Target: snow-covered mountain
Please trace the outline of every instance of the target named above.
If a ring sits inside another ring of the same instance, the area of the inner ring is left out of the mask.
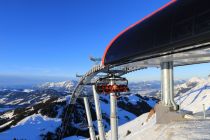
[[[0,93],[0,113],[5,111],[8,110],[12,110],[18,108],[28,107],[42,102],[46,102],[46,101],[51,99],[65,96],[69,94],[70,93],[64,92],[59,92],[55,90],[51,89],[35,90],[23,89],[25,90],[1,90]]]
[[[182,84],[176,86],[176,96],[175,101],[179,104],[181,109],[191,111],[194,113],[198,113],[203,111],[203,105],[205,106],[206,110],[210,110],[210,78],[206,79],[200,78],[193,77],[195,78],[192,78],[188,81],[186,83]]]
[[[15,89],[11,88],[7,89],[4,88],[0,89],[0,112],[5,112],[3,111],[19,108],[32,106],[41,102],[44,102],[50,99],[55,98],[62,97],[70,94],[75,87],[75,86],[77,82],[75,81],[64,81],[62,82],[49,82],[36,86],[30,88],[22,89]]]
[[[17,138],[35,140],[38,135],[40,139],[56,139],[59,133],[59,128],[61,124],[62,120],[64,120],[65,112],[67,108],[66,104],[65,97],[61,97],[63,98],[52,99],[45,101],[47,102],[37,104],[26,108],[21,108],[5,112],[0,117],[0,139],[5,140]],[[138,95],[130,95],[125,97],[119,98],[118,103],[119,125],[121,125],[132,120],[138,116],[149,111],[153,107],[157,101],[156,99],[149,98]],[[87,122],[85,116],[85,111],[83,101],[82,99],[79,99],[76,104],[74,108],[75,108],[73,112],[71,112],[71,118],[64,137],[69,136],[79,135],[85,137],[89,137]],[[109,96],[101,95],[100,97],[103,119],[106,132],[110,129],[110,118],[109,120],[110,113],[109,109],[110,107]],[[94,127],[97,128],[96,117],[93,101],[93,99],[90,99],[90,104],[92,116],[94,123]],[[24,133],[23,129],[24,130],[29,127],[32,133],[36,133],[33,138]],[[56,125],[49,125],[54,122]],[[36,125],[38,128],[37,130]]]
[[[39,85],[38,86],[39,89],[53,89],[59,91],[66,91],[71,92],[73,90],[77,83],[77,81],[73,81],[74,80],[70,81],[56,82],[49,82]]]
[[[41,114],[33,114],[33,115],[26,117],[16,124],[13,128],[8,131],[9,132],[9,136],[8,133],[3,132],[0,137],[1,137],[1,140],[12,140],[15,138],[19,139],[21,136],[21,139],[34,140],[39,140],[40,138],[40,133],[46,134],[45,133],[53,132],[55,131],[57,127],[59,127],[61,123],[61,119],[54,118],[50,118],[46,116],[42,116]],[[30,129],[30,133],[29,131],[29,127]],[[25,132],[24,134],[23,136],[23,132]]]
[[[156,80],[152,81],[148,81],[134,82],[129,83],[129,88],[131,89],[131,93],[135,93],[139,94],[143,96],[147,96],[152,97],[160,98],[160,94],[161,82]],[[183,84],[187,81],[185,80],[177,80],[174,82],[175,86]]]
[[[129,83],[129,87],[131,91],[131,93],[135,93],[139,94],[143,96],[149,96],[158,98],[157,93],[159,91],[160,91],[161,84],[160,81],[155,81],[156,80],[152,81],[148,81],[134,82]]]
[[[53,95],[59,95],[53,98],[49,96],[49,99],[44,101],[47,97],[41,98],[44,102],[40,101],[35,104],[25,107],[18,108],[3,112],[0,117],[0,140],[8,140],[17,138],[34,140],[32,139],[56,139],[58,135],[61,124],[64,118],[65,112],[67,108],[66,99],[66,93],[56,91],[53,89],[63,90],[66,84],[63,82],[58,84],[45,84],[42,92],[46,90]],[[143,113],[149,112],[158,100],[154,98],[144,96],[146,95],[158,97],[159,89],[159,84],[155,82],[155,86],[148,83],[136,83],[130,86],[130,88],[135,88],[130,95],[123,96],[118,99],[118,110],[120,130],[120,139],[131,139],[135,138],[135,134],[143,134],[139,132],[140,128],[142,132],[148,128],[153,129],[153,125],[155,124],[154,115],[148,121],[145,121],[148,115]],[[181,105],[181,109],[191,111],[198,114],[202,111],[203,104],[205,104],[206,110],[210,110],[210,88],[209,80],[198,78],[193,78],[183,83],[177,84],[175,88],[176,97],[175,99],[177,103]],[[84,105],[82,99],[79,99],[75,105],[74,110],[71,114],[70,121],[67,127],[67,130],[64,136],[68,139],[77,139],[76,134],[81,138],[89,137],[89,135],[85,113]],[[101,103],[103,119],[106,131],[110,130],[110,122],[109,118],[110,114],[110,107],[109,96],[100,95],[100,103]],[[94,127],[97,128],[95,109],[92,98],[90,98],[90,104],[91,112],[94,123]],[[21,93],[16,91],[18,95],[25,95],[29,96],[27,100],[33,99],[31,95],[26,93],[34,93],[37,91],[25,92]],[[34,137],[29,136],[23,132],[28,127],[34,135]],[[5,96],[13,96],[14,101],[18,101],[12,93],[8,92]],[[4,97],[2,97],[1,103],[6,103]],[[40,95],[44,95],[44,93],[40,93]],[[109,137],[109,133],[107,133],[107,137]],[[67,86],[72,88],[74,86]],[[145,91],[149,92],[147,95]],[[38,96],[39,94],[34,96]]]
[[[59,128],[64,118],[67,107],[66,100],[66,95],[68,95],[70,90],[73,90],[76,82],[66,81],[68,82],[50,83],[46,83],[33,90],[25,89],[27,90],[7,90],[5,89],[0,91],[1,100],[1,104],[2,108],[0,108],[2,111],[0,118],[0,139],[5,140],[17,138],[26,139],[37,139],[38,136],[40,140],[41,139],[55,139],[58,135]],[[118,103],[119,124],[121,125],[127,122],[132,120],[138,116],[150,110],[158,100],[154,98],[143,97],[139,95],[131,94],[133,95],[125,96],[119,98]],[[84,137],[89,137],[88,129],[86,119],[84,118],[85,112],[83,100],[79,99],[76,105],[69,124],[67,128],[67,132],[64,136],[74,136],[75,134],[80,135]],[[109,109],[110,107],[109,96],[101,95],[100,98],[102,110],[103,117],[106,131],[110,130]],[[90,105],[95,128],[96,128],[96,120],[95,107],[93,103],[93,99],[90,99]],[[32,131],[34,136],[33,138],[22,131],[28,128]],[[55,126],[50,124],[55,123]],[[68,92],[64,91],[68,90]],[[38,127],[39,129],[35,128]]]

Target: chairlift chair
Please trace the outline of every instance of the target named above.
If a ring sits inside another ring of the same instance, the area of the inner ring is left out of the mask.
[[[128,84],[128,80],[125,78],[118,76],[114,76],[116,75],[109,74],[109,75],[103,78],[99,78],[96,82],[96,90],[98,94],[99,94],[106,93],[104,94],[116,93],[125,92],[129,92]],[[111,80],[115,81],[114,82],[114,84],[110,84]]]

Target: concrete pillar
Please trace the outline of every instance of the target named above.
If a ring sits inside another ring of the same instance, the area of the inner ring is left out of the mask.
[[[117,111],[117,101],[115,93],[111,93],[110,96],[110,109],[111,111],[110,116],[111,132],[111,140],[118,140],[118,126]],[[113,79],[112,81],[111,79],[110,85],[113,85],[114,83]]]
[[[90,136],[91,140],[96,140],[95,132],[93,126],[92,118],[89,105],[88,100],[88,99],[89,98],[85,97],[83,98],[85,107],[86,113],[88,124]]]
[[[174,85],[173,68],[173,62],[163,62],[161,65],[161,72],[162,74],[161,79],[162,101],[163,105],[170,107],[173,107],[173,110],[177,110],[178,108],[178,107],[175,102],[174,99]]]
[[[99,101],[99,97],[96,91],[95,86],[94,84],[93,87],[92,85],[94,99],[96,112],[97,120],[98,127],[99,135],[100,140],[105,140],[105,135],[103,123],[101,112],[100,102]]]

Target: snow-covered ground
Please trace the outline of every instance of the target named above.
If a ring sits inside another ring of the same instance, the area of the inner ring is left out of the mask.
[[[119,139],[122,140],[210,140],[210,121],[208,120],[191,120],[176,122],[172,122],[168,124],[156,124],[155,114],[148,122],[146,122],[146,118],[148,114],[145,114],[128,123],[119,127]],[[110,133],[109,131],[108,138],[109,140],[110,138]],[[127,132],[130,131],[130,134]]]
[[[3,132],[1,132],[0,136],[0,140],[13,140],[14,138],[18,139],[35,140],[41,140],[40,134],[45,134],[48,132],[54,132],[57,127],[61,124],[61,120],[59,119],[49,118],[45,116],[43,116],[39,114],[34,114],[34,115],[27,117],[18,123],[18,124],[7,131]]]
[[[181,105],[182,110],[192,111],[194,115],[185,115],[186,121],[173,122],[166,124],[156,124],[156,117],[155,113],[147,122],[148,113],[146,113],[137,118],[132,121],[120,126],[119,127],[119,136],[118,134],[120,140],[210,140],[210,85],[209,80],[202,79],[198,78],[193,78],[185,83],[181,84],[176,87],[177,92],[183,90],[183,89],[187,91],[179,94],[175,99],[176,103]],[[205,120],[203,118],[203,105],[205,105],[206,114],[207,116]],[[111,135],[110,130],[107,134],[107,139],[110,140]]]
[[[146,113],[137,118],[132,121],[118,127],[119,131],[119,139],[124,139],[128,137],[130,132],[132,133],[130,134],[135,134],[148,128],[148,127],[152,127],[156,122],[155,117],[154,115],[150,120],[149,123],[147,122],[146,121],[148,114],[149,113]],[[109,131],[106,136],[107,136],[107,139],[110,139],[111,135],[111,132]]]

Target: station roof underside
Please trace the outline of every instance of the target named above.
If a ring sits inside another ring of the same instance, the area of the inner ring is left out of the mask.
[[[102,60],[102,64],[105,66],[116,66],[123,65],[127,64],[127,66],[132,63],[132,65],[137,64],[141,64],[148,67],[151,66],[158,66],[161,62],[170,61],[168,60],[174,61],[175,66],[209,62],[210,28],[210,13],[209,0],[204,0],[200,1],[196,0],[173,0],[168,3],[162,7],[126,29],[114,38],[107,47]]]

